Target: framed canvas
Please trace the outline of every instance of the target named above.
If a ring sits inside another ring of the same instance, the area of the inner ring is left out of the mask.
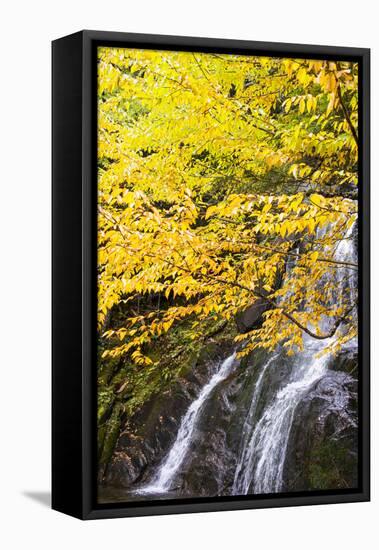
[[[53,509],[84,519],[362,501],[369,500],[369,53],[367,49],[84,31],[53,41],[53,476],[52,487]]]

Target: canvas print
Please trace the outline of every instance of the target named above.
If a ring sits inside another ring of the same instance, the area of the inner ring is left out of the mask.
[[[98,161],[97,220],[97,483],[98,503],[289,494],[350,489],[358,487],[358,235],[358,63],[343,60],[270,57],[221,53],[99,47],[97,62]]]

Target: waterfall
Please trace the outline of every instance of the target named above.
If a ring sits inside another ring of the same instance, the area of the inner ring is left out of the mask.
[[[161,464],[156,474],[151,482],[138,490],[139,494],[151,493],[155,494],[164,493],[170,490],[172,483],[182,464],[190,447],[194,434],[197,423],[201,415],[204,405],[217,385],[227,378],[234,365],[236,356],[236,351],[223,361],[216,372],[202,389],[197,398],[189,407],[181,422],[176,439],[168,454]]]
[[[264,409],[260,418],[254,418],[258,402],[261,396],[265,372],[272,364],[272,368],[280,366],[281,359],[279,354],[270,359],[263,367],[254,389],[250,407],[242,434],[242,443],[237,462],[232,491],[234,495],[253,493],[257,494],[278,492],[282,489],[283,481],[283,472],[289,438],[296,409],[298,405],[316,381],[320,379],[326,372],[331,358],[330,354],[322,354],[323,349],[330,345],[335,337],[320,341],[304,335],[304,351],[297,356],[293,363],[287,383],[280,389]],[[335,258],[341,261],[355,261],[355,249],[352,237],[353,225],[336,249]],[[347,268],[337,268],[336,278],[342,294]],[[348,279],[349,300],[354,300],[352,294],[351,275]],[[336,301],[341,297],[337,296]]]
[[[281,490],[284,461],[286,457],[287,446],[296,407],[312,385],[325,373],[329,359],[327,354],[315,360],[314,355],[322,350],[326,343],[315,345],[308,336],[305,343],[308,347],[294,363],[289,381],[276,395],[273,400],[263,412],[252,433],[246,433],[243,444],[243,450],[238,463],[233,488],[233,494],[246,494],[250,492],[261,493],[277,492]],[[279,367],[280,358],[270,362]],[[256,402],[259,396],[255,396]]]
[[[263,384],[265,374],[269,366],[277,359],[278,355],[277,354],[270,358],[263,366],[256,382],[248,414],[244,423],[242,431],[242,450],[240,459],[237,466],[234,478],[234,484],[233,489],[239,494],[244,491],[246,483],[245,479],[246,477],[246,469],[243,467],[248,460],[251,453],[251,449],[249,444],[254,428],[255,415]]]
[[[247,406],[245,400],[243,407],[245,417],[233,421],[233,429],[242,430],[238,436],[228,440],[228,426],[224,424],[219,431],[223,431],[225,444],[219,450],[221,458],[212,465],[215,477],[220,471],[220,464],[225,463],[225,469],[220,475],[225,487],[234,495],[275,493],[285,490],[284,473],[292,427],[298,407],[314,386],[328,371],[332,356],[326,349],[346,330],[342,323],[336,334],[330,338],[319,340],[303,334],[304,349],[289,360],[282,348],[267,357],[260,370],[254,377],[255,381]],[[175,490],[175,481],[185,468],[192,449],[198,444],[202,453],[206,452],[198,428],[204,425],[213,430],[212,423],[208,423],[204,412],[210,410],[208,401],[215,392],[227,393],[227,386],[217,387],[226,379],[236,364],[236,351],[220,363],[181,418],[175,440],[147,484],[134,491],[140,495],[166,495]],[[350,266],[345,266],[342,262],[356,262],[356,255],[353,234],[354,224],[335,248],[328,251],[342,265],[335,265],[318,283],[321,287],[332,280],[336,286],[336,292],[331,301],[341,306],[354,305],[356,300],[354,274]],[[276,376],[275,386],[266,391],[275,370],[281,370],[285,367],[285,379]],[[197,455],[196,472],[201,483],[201,455]],[[356,347],[357,342],[352,340],[343,345],[344,350]],[[331,329],[331,319],[322,320],[324,331]],[[288,263],[287,276],[291,277],[293,261]],[[251,374],[245,379],[251,385]]]

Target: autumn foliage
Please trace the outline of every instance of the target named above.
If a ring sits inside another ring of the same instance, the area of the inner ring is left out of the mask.
[[[244,342],[243,354],[260,347],[272,350],[282,344],[290,355],[303,347],[303,334],[320,339],[334,337],[329,345],[336,349],[356,335],[357,328],[351,302],[352,284],[346,284],[346,295],[334,300],[339,278],[353,278],[357,265],[339,260],[338,247],[341,240],[352,237],[352,228],[357,218],[358,154],[358,67],[355,63],[180,52],[100,48],[98,58],[98,331],[107,345],[102,357],[126,357],[135,364],[148,365],[155,360],[149,356],[149,345],[184,320],[190,321],[194,339],[200,336],[204,319],[230,320],[257,300],[267,305],[261,326],[236,338]],[[122,322],[113,314],[118,308],[123,310]]]

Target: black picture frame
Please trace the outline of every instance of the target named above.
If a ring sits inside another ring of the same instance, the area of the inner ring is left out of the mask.
[[[323,46],[122,33],[85,30],[52,42],[52,111],[53,249],[52,276],[53,280],[52,305],[52,508],[81,519],[89,519],[243,509],[366,501],[370,499],[370,190],[370,49]],[[100,505],[96,503],[96,232],[96,160],[97,150],[96,50],[98,46],[108,46],[242,54],[319,59],[350,60],[359,62],[359,166],[360,174],[359,197],[359,390],[359,485],[358,489],[233,497],[204,498]]]

